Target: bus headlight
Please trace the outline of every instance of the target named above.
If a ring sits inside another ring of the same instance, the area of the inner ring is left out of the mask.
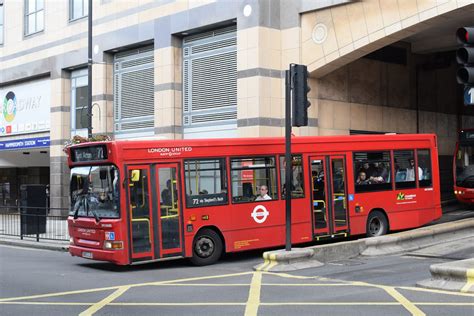
[[[71,245],[74,245],[74,241],[73,237],[70,237],[70,241],[69,239]]]
[[[121,241],[106,241],[104,244],[104,248],[107,249],[118,250],[123,249],[123,242]]]

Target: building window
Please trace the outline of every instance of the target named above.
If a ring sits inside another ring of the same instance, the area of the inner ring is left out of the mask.
[[[44,0],[25,0],[25,35],[30,35],[42,31],[44,28]]]
[[[79,19],[88,15],[88,0],[70,0],[69,3],[69,20],[72,21],[78,19]]]
[[[4,42],[4,11],[3,0],[0,0],[0,44],[1,46]]]
[[[71,74],[71,136],[80,135],[86,137],[87,135],[87,129],[88,119],[87,115],[88,93],[88,73],[87,69],[80,69],[82,70],[73,71]]]

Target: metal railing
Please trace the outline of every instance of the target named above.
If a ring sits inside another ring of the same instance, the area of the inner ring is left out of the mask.
[[[34,207],[6,207],[0,206],[0,235],[11,236],[17,236],[21,238],[35,238],[39,243],[40,239],[51,240],[69,241],[69,237],[67,223],[67,216],[60,216],[48,215],[52,212],[57,213],[63,213],[65,212],[59,209]]]

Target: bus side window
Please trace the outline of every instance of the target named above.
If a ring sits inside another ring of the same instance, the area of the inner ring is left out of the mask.
[[[291,182],[291,192],[292,198],[304,198],[304,182],[302,162],[302,155],[292,155],[292,162],[293,178]],[[280,165],[281,193],[282,199],[285,199],[286,175],[285,177],[286,162],[284,156],[280,156]]]
[[[422,170],[422,171],[419,175],[419,186],[422,187],[431,187],[432,185],[432,180],[431,161],[430,150],[428,149],[420,149],[422,150],[417,150],[417,154],[418,168]]]
[[[416,188],[416,175],[420,176],[422,174],[422,170],[417,170],[415,165],[414,152],[413,150],[401,150],[397,151],[394,151],[395,170],[396,190],[401,189]]]
[[[210,159],[188,160],[185,161],[185,176],[186,198],[186,206],[189,208],[216,205],[223,205],[228,204],[226,164],[224,158],[220,158],[218,159]]]
[[[375,152],[354,152],[353,157],[354,161],[355,189],[355,193],[382,191],[392,189],[392,179],[391,170],[390,151],[381,151]]]
[[[235,158],[231,159],[232,196],[232,202],[236,203],[271,200],[277,200],[278,198],[277,182],[275,157],[271,156],[265,157],[243,158]],[[264,198],[259,195],[262,185],[267,191],[268,196]]]

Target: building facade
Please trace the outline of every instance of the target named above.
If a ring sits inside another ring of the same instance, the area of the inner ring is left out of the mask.
[[[0,106],[0,204],[15,205],[20,184],[42,183],[50,185],[50,204],[54,213],[67,214],[69,173],[63,147],[74,135],[87,135],[87,92],[92,89],[92,126],[94,134],[106,134],[114,138],[160,137],[171,139],[190,138],[284,136],[285,72],[291,62],[308,65],[311,89],[308,127],[294,128],[294,135],[326,135],[392,132],[401,133],[434,133],[438,135],[443,191],[447,197],[452,189],[451,161],[457,130],[474,126],[474,110],[463,106],[463,88],[456,83],[455,36],[456,28],[473,24],[474,1],[454,0],[319,0],[136,0],[93,0],[93,45],[92,87],[88,87],[88,0],[0,0]]]

